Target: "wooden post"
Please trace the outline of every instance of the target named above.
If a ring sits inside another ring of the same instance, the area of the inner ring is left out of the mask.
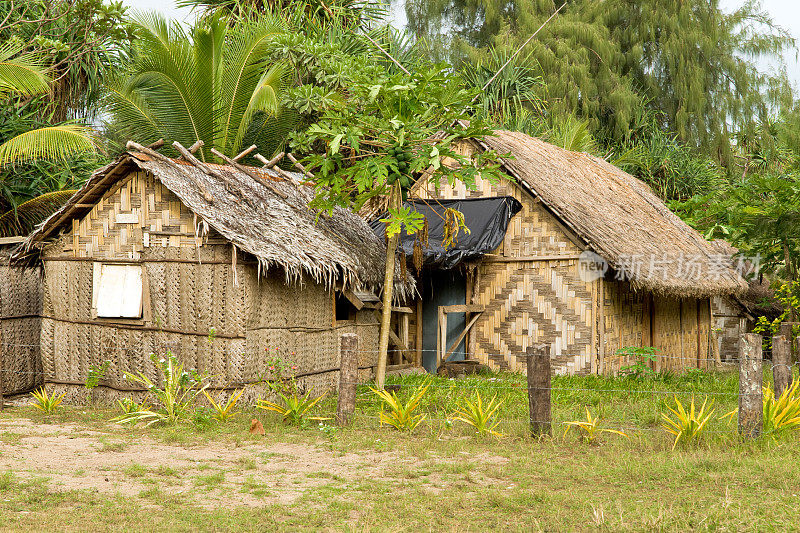
[[[791,348],[790,341],[783,335],[773,336],[772,345],[772,354],[774,393],[777,398],[788,388],[791,382]]]
[[[793,324],[789,323],[782,323],[779,330],[778,335],[781,335],[785,337],[789,343],[789,351],[788,362],[789,366],[788,379],[788,386],[791,386],[793,378],[793,372],[792,372],[798,351],[798,346],[800,346],[800,338],[793,341]]]
[[[740,382],[739,393],[738,428],[740,436],[754,438],[760,436],[763,422],[762,387],[762,335],[746,334],[741,338],[739,356]]]
[[[356,388],[358,376],[358,338],[357,334],[351,333],[346,333],[341,336],[340,343],[341,348],[340,373],[338,392],[338,399],[336,420],[338,424],[342,426],[349,425],[355,410]]]
[[[526,350],[527,362],[527,378],[529,402],[530,427],[532,435],[536,437],[551,433],[551,375],[549,345],[538,345],[530,347]]]

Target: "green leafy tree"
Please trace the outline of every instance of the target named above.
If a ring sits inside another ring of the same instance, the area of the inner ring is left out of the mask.
[[[99,111],[97,104],[103,79],[116,68],[130,43],[130,35],[124,19],[126,10],[121,1],[95,0],[44,1],[40,0],[8,0],[0,3],[0,42],[15,43],[38,57],[42,67],[47,70],[50,80],[50,100],[40,102],[42,115],[50,116],[55,123],[77,118],[95,119]]]
[[[156,13],[138,15],[133,21],[136,39],[130,62],[123,75],[107,84],[106,106],[112,117],[111,126],[116,135],[146,143],[162,138],[190,145],[200,138],[207,145],[199,154],[204,161],[212,159],[208,148],[215,148],[224,154],[235,155],[244,145],[255,144],[265,153],[271,153],[280,146],[287,131],[294,127],[294,118],[280,113],[280,105],[286,71],[282,63],[271,62],[267,59],[271,44],[284,30],[280,21],[266,14],[254,19],[245,19],[230,23],[220,14],[204,18],[187,32],[176,22],[169,22]]]

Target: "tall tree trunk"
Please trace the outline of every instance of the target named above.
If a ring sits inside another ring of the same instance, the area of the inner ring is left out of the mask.
[[[385,275],[383,288],[382,311],[380,330],[378,361],[376,376],[376,383],[378,390],[383,390],[384,386],[388,355],[389,333],[391,321],[394,276],[396,252],[399,240],[399,233],[389,238],[387,245],[385,268]],[[393,209],[399,208],[400,198],[399,184],[395,182],[389,196],[389,207]]]

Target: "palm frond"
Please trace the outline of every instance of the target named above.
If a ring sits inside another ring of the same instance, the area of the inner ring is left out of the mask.
[[[20,204],[15,208],[0,215],[0,237],[7,237],[25,235],[32,231],[34,227],[43,221],[64,204],[76,191],[72,190],[61,190],[43,194]]]
[[[91,128],[76,124],[65,124],[36,129],[23,133],[12,138],[0,146],[0,167],[13,163],[38,159],[65,160],[74,155],[93,151],[97,148]]]
[[[37,57],[29,53],[22,53],[22,46],[9,42],[0,45],[0,94],[9,92],[27,96],[44,93],[48,91],[50,81],[45,72],[45,68]]]

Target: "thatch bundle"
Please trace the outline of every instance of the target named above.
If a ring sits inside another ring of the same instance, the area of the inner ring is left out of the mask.
[[[480,144],[499,153],[510,153],[514,159],[503,160],[504,167],[588,247],[606,260],[614,269],[625,272],[633,287],[677,297],[702,297],[739,293],[747,289],[747,284],[722,258],[720,253],[696,231],[671,212],[646,184],[604,160],[585,153],[572,152],[518,132],[496,131],[494,136],[485,138]],[[642,269],[632,269],[627,263],[637,259],[642,262]],[[687,261],[691,261],[695,272],[700,272],[699,277],[687,271]],[[651,260],[657,263],[655,270],[649,268]]]

